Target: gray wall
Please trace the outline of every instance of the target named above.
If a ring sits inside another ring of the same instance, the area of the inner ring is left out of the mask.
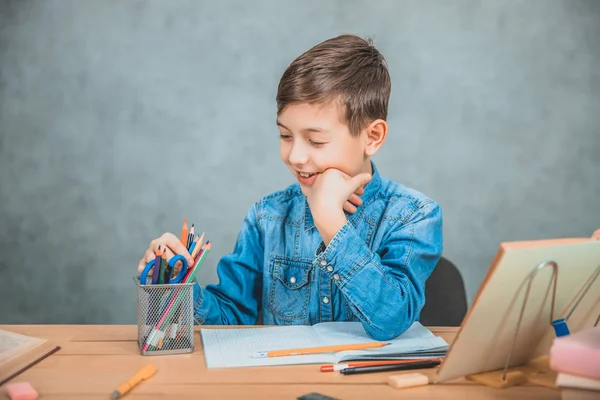
[[[136,314],[135,267],[149,241],[163,231],[179,232],[184,216],[204,230],[215,246],[198,278],[203,284],[216,282],[216,260],[231,250],[246,209],[260,196],[290,184],[293,179],[279,159],[274,97],[279,77],[291,60],[317,42],[346,31],[372,37],[389,62],[393,82],[389,138],[375,160],[383,174],[427,193],[442,205],[445,217],[445,255],[460,267],[471,301],[501,241],[590,235],[600,224],[600,2],[591,0],[537,1],[323,1],[244,1],[0,0],[0,323],[134,323]]]

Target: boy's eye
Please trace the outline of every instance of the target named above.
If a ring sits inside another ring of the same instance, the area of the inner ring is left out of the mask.
[[[320,147],[324,145],[325,144],[327,143],[323,142],[316,142],[312,140],[309,140],[310,144],[316,147]]]
[[[287,140],[291,139],[291,135],[280,134],[280,138],[283,140]]]

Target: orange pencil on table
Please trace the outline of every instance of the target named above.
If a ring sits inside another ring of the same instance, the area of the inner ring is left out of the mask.
[[[437,361],[442,361],[438,358],[433,358],[431,359],[399,359],[395,360],[375,361],[369,361],[351,362],[343,364],[333,364],[323,365],[319,368],[321,372],[329,372],[338,371],[345,368],[360,367],[364,366],[383,365],[390,365],[407,363],[424,361],[428,360]]]
[[[264,351],[255,353],[250,356],[253,358],[265,358],[285,356],[303,355],[320,353],[344,351],[347,350],[360,350],[372,348],[379,348],[391,344],[386,342],[373,342],[371,343],[347,344],[343,345],[325,346],[308,348],[290,349],[286,350]]]
[[[187,219],[184,219],[181,236],[181,242],[185,247],[187,244],[188,236],[188,232]]]
[[[128,380],[117,388],[111,395],[110,398],[114,400],[124,395],[128,392],[135,386],[141,382],[148,379],[153,376],[156,372],[156,368],[154,364],[150,363],[143,368]]]

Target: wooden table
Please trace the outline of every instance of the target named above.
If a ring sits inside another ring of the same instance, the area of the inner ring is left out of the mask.
[[[499,390],[488,388],[461,379],[448,383],[398,390],[385,383],[388,376],[400,372],[387,372],[345,376],[338,373],[321,373],[318,365],[216,369],[208,370],[205,366],[203,350],[199,333],[195,334],[195,353],[180,355],[143,357],[139,354],[136,338],[137,333],[135,325],[3,325],[0,329],[48,339],[61,346],[61,350],[47,358],[17,377],[12,382],[27,380],[40,392],[40,399],[108,399],[113,390],[148,362],[154,362],[158,371],[155,376],[137,386],[126,395],[125,399],[186,398],[219,399],[295,399],[305,393],[316,392],[340,399],[395,399],[402,398],[419,399],[423,398],[494,399],[561,399],[560,391],[536,386],[522,386]],[[450,343],[456,335],[457,328],[433,328],[432,331]],[[8,397],[3,387],[0,391],[0,400]],[[419,371],[433,376],[435,369]]]

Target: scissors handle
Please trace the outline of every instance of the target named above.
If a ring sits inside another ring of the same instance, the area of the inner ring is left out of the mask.
[[[174,268],[176,262],[181,260],[182,265],[178,274],[175,278],[169,280],[165,279],[165,283],[168,284],[180,283],[183,279],[186,273],[188,268],[188,264],[186,259],[181,255],[176,255],[170,259],[168,263],[168,272],[169,270],[168,278],[170,278],[170,273]],[[140,276],[140,285],[146,285],[147,279],[148,281],[148,276],[155,264],[155,260],[150,260],[147,264]],[[156,270],[155,273],[159,273]]]
[[[181,283],[186,273],[188,268],[188,264],[186,258],[181,255],[176,255],[170,259],[168,264],[170,268],[171,272],[173,270],[177,261],[181,261],[182,265],[177,276],[169,281],[169,283]]]
[[[140,275],[139,281],[141,286],[142,285],[146,285],[148,280],[148,276],[150,272],[150,270],[154,267],[155,263],[155,260],[150,260],[147,264]],[[151,280],[148,284],[152,284]]]

